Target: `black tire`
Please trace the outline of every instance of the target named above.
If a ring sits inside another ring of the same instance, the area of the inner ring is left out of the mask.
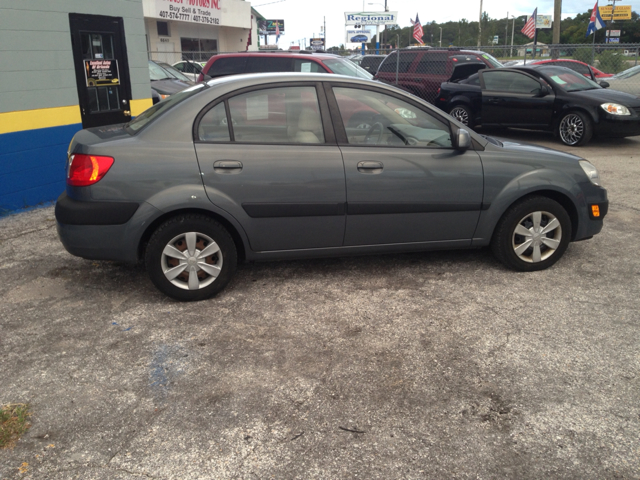
[[[232,278],[237,268],[237,251],[234,241],[226,229],[216,221],[203,215],[189,214],[171,218],[157,228],[148,242],[145,253],[145,262],[147,271],[151,280],[160,291],[168,296],[181,301],[195,301],[210,298],[222,290]],[[173,247],[176,256],[165,255],[165,247]],[[210,255],[201,256],[208,247],[211,251]],[[190,245],[194,254],[188,254]],[[181,252],[187,252],[182,259]],[[176,274],[173,279],[167,277]]]
[[[570,241],[572,227],[570,217],[564,208],[557,202],[549,198],[538,196],[533,196],[524,199],[510,207],[503,215],[494,232],[491,244],[492,250],[496,258],[509,268],[518,271],[536,271],[545,269],[556,263],[562,256],[566,250]],[[529,229],[526,235],[521,234]],[[547,227],[551,228],[545,233]],[[528,241],[530,246],[526,245]]]
[[[592,138],[593,132],[593,126],[590,117],[585,113],[578,111],[570,111],[562,116],[558,124],[557,133],[563,143],[569,146],[580,146],[584,145]]]
[[[459,104],[455,105],[450,109],[449,114],[451,116],[459,122],[469,127],[469,128],[473,128],[474,124],[473,118],[471,110],[467,105]]]

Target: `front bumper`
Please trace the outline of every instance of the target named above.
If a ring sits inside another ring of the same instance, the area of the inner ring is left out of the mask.
[[[608,114],[605,114],[600,116],[600,120],[594,127],[594,132],[596,136],[614,138],[620,138],[640,135],[640,116],[638,115],[621,116]]]

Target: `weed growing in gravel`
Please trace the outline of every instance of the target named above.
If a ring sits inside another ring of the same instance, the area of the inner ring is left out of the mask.
[[[7,448],[12,447],[19,438],[23,434],[31,427],[28,418],[31,414],[29,411],[29,406],[25,404],[8,404],[0,406],[0,448]]]

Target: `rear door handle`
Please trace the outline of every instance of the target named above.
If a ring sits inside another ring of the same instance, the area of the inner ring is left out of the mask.
[[[373,174],[381,173],[383,170],[383,162],[367,161],[362,161],[357,163],[357,167],[358,171],[362,173]]]
[[[242,170],[243,166],[240,161],[230,160],[222,160],[214,162],[213,167],[215,172],[220,173],[238,173]]]

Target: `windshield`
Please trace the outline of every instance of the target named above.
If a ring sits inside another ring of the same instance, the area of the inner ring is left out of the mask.
[[[148,62],[149,68],[149,74],[152,81],[156,80],[173,79],[174,77],[172,76],[165,70],[157,64],[151,61]]]
[[[169,64],[163,63],[161,63],[157,64],[164,69],[167,73],[171,75],[175,78],[181,80],[189,82],[191,82],[191,80],[182,73]]]
[[[209,87],[205,84],[198,84],[188,88],[172,95],[164,100],[157,103],[136,117],[125,126],[130,133],[135,133],[141,129],[146,125],[163,114],[174,106]]]
[[[339,58],[335,59],[323,60],[323,62],[333,73],[337,74],[350,76],[360,78],[368,79],[372,79],[373,75],[368,72],[364,69],[352,62],[348,60]]]
[[[504,66],[503,64],[496,59],[491,55],[486,53],[482,53],[481,56],[486,60],[495,68],[503,68]]]
[[[618,79],[622,79],[631,77],[635,75],[640,74],[640,65],[637,65],[614,75],[612,78]]]
[[[552,83],[567,92],[572,92],[603,88],[595,82],[572,70],[562,67],[549,67],[539,70],[543,73],[550,79]]]

